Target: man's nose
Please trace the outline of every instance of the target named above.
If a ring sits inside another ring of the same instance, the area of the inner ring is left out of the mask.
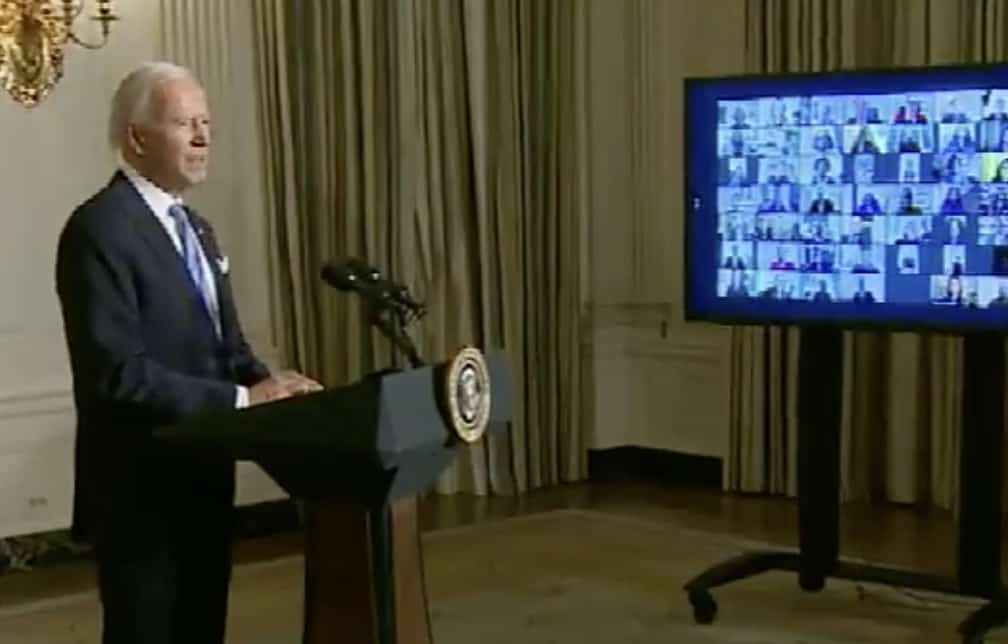
[[[201,122],[195,122],[192,127],[192,138],[194,143],[201,144],[207,144],[210,139],[210,129],[208,124]]]

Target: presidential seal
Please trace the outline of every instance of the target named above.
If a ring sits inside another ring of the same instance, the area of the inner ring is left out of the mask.
[[[491,401],[491,395],[488,369],[484,356],[477,348],[469,346],[461,349],[449,362],[445,382],[445,391],[447,395],[447,408],[452,428],[461,440],[471,444],[480,439],[485,431],[489,420]]]

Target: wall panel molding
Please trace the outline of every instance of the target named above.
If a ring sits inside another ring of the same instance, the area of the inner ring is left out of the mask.
[[[594,346],[590,351],[591,358],[608,360],[619,359],[649,360],[663,362],[688,364],[694,366],[702,366],[717,369],[727,369],[728,352],[724,346],[712,343],[700,342],[690,339],[665,339],[636,336],[632,331],[616,331],[607,337],[597,338]]]
[[[583,354],[593,365],[596,447],[632,445],[722,456],[727,442],[730,359],[730,328],[683,320],[684,190],[683,84],[688,76],[736,73],[745,67],[740,44],[745,36],[745,3],[738,0],[623,0],[590,0],[590,40],[591,201],[590,208],[592,278],[589,308],[591,346]]]
[[[72,392],[68,387],[59,389],[0,392],[0,421],[7,421],[20,418],[58,414],[67,414],[72,416],[74,412],[74,406]],[[9,433],[4,431],[0,436],[1,445]]]

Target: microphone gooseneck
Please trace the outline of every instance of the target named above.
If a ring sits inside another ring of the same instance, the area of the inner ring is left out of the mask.
[[[322,281],[340,291],[357,293],[367,305],[369,323],[379,329],[393,345],[404,353],[414,368],[424,364],[405,329],[408,324],[424,316],[426,312],[425,306],[415,301],[406,287],[383,277],[380,271],[357,258],[350,258],[340,262],[327,262],[321,269]]]

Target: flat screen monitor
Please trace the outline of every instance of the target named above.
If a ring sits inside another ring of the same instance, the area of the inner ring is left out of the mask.
[[[731,324],[837,325],[852,328],[875,328],[962,331],[1008,329],[1008,66],[974,66],[870,72],[687,79],[685,87],[686,212],[685,223],[686,318]]]

